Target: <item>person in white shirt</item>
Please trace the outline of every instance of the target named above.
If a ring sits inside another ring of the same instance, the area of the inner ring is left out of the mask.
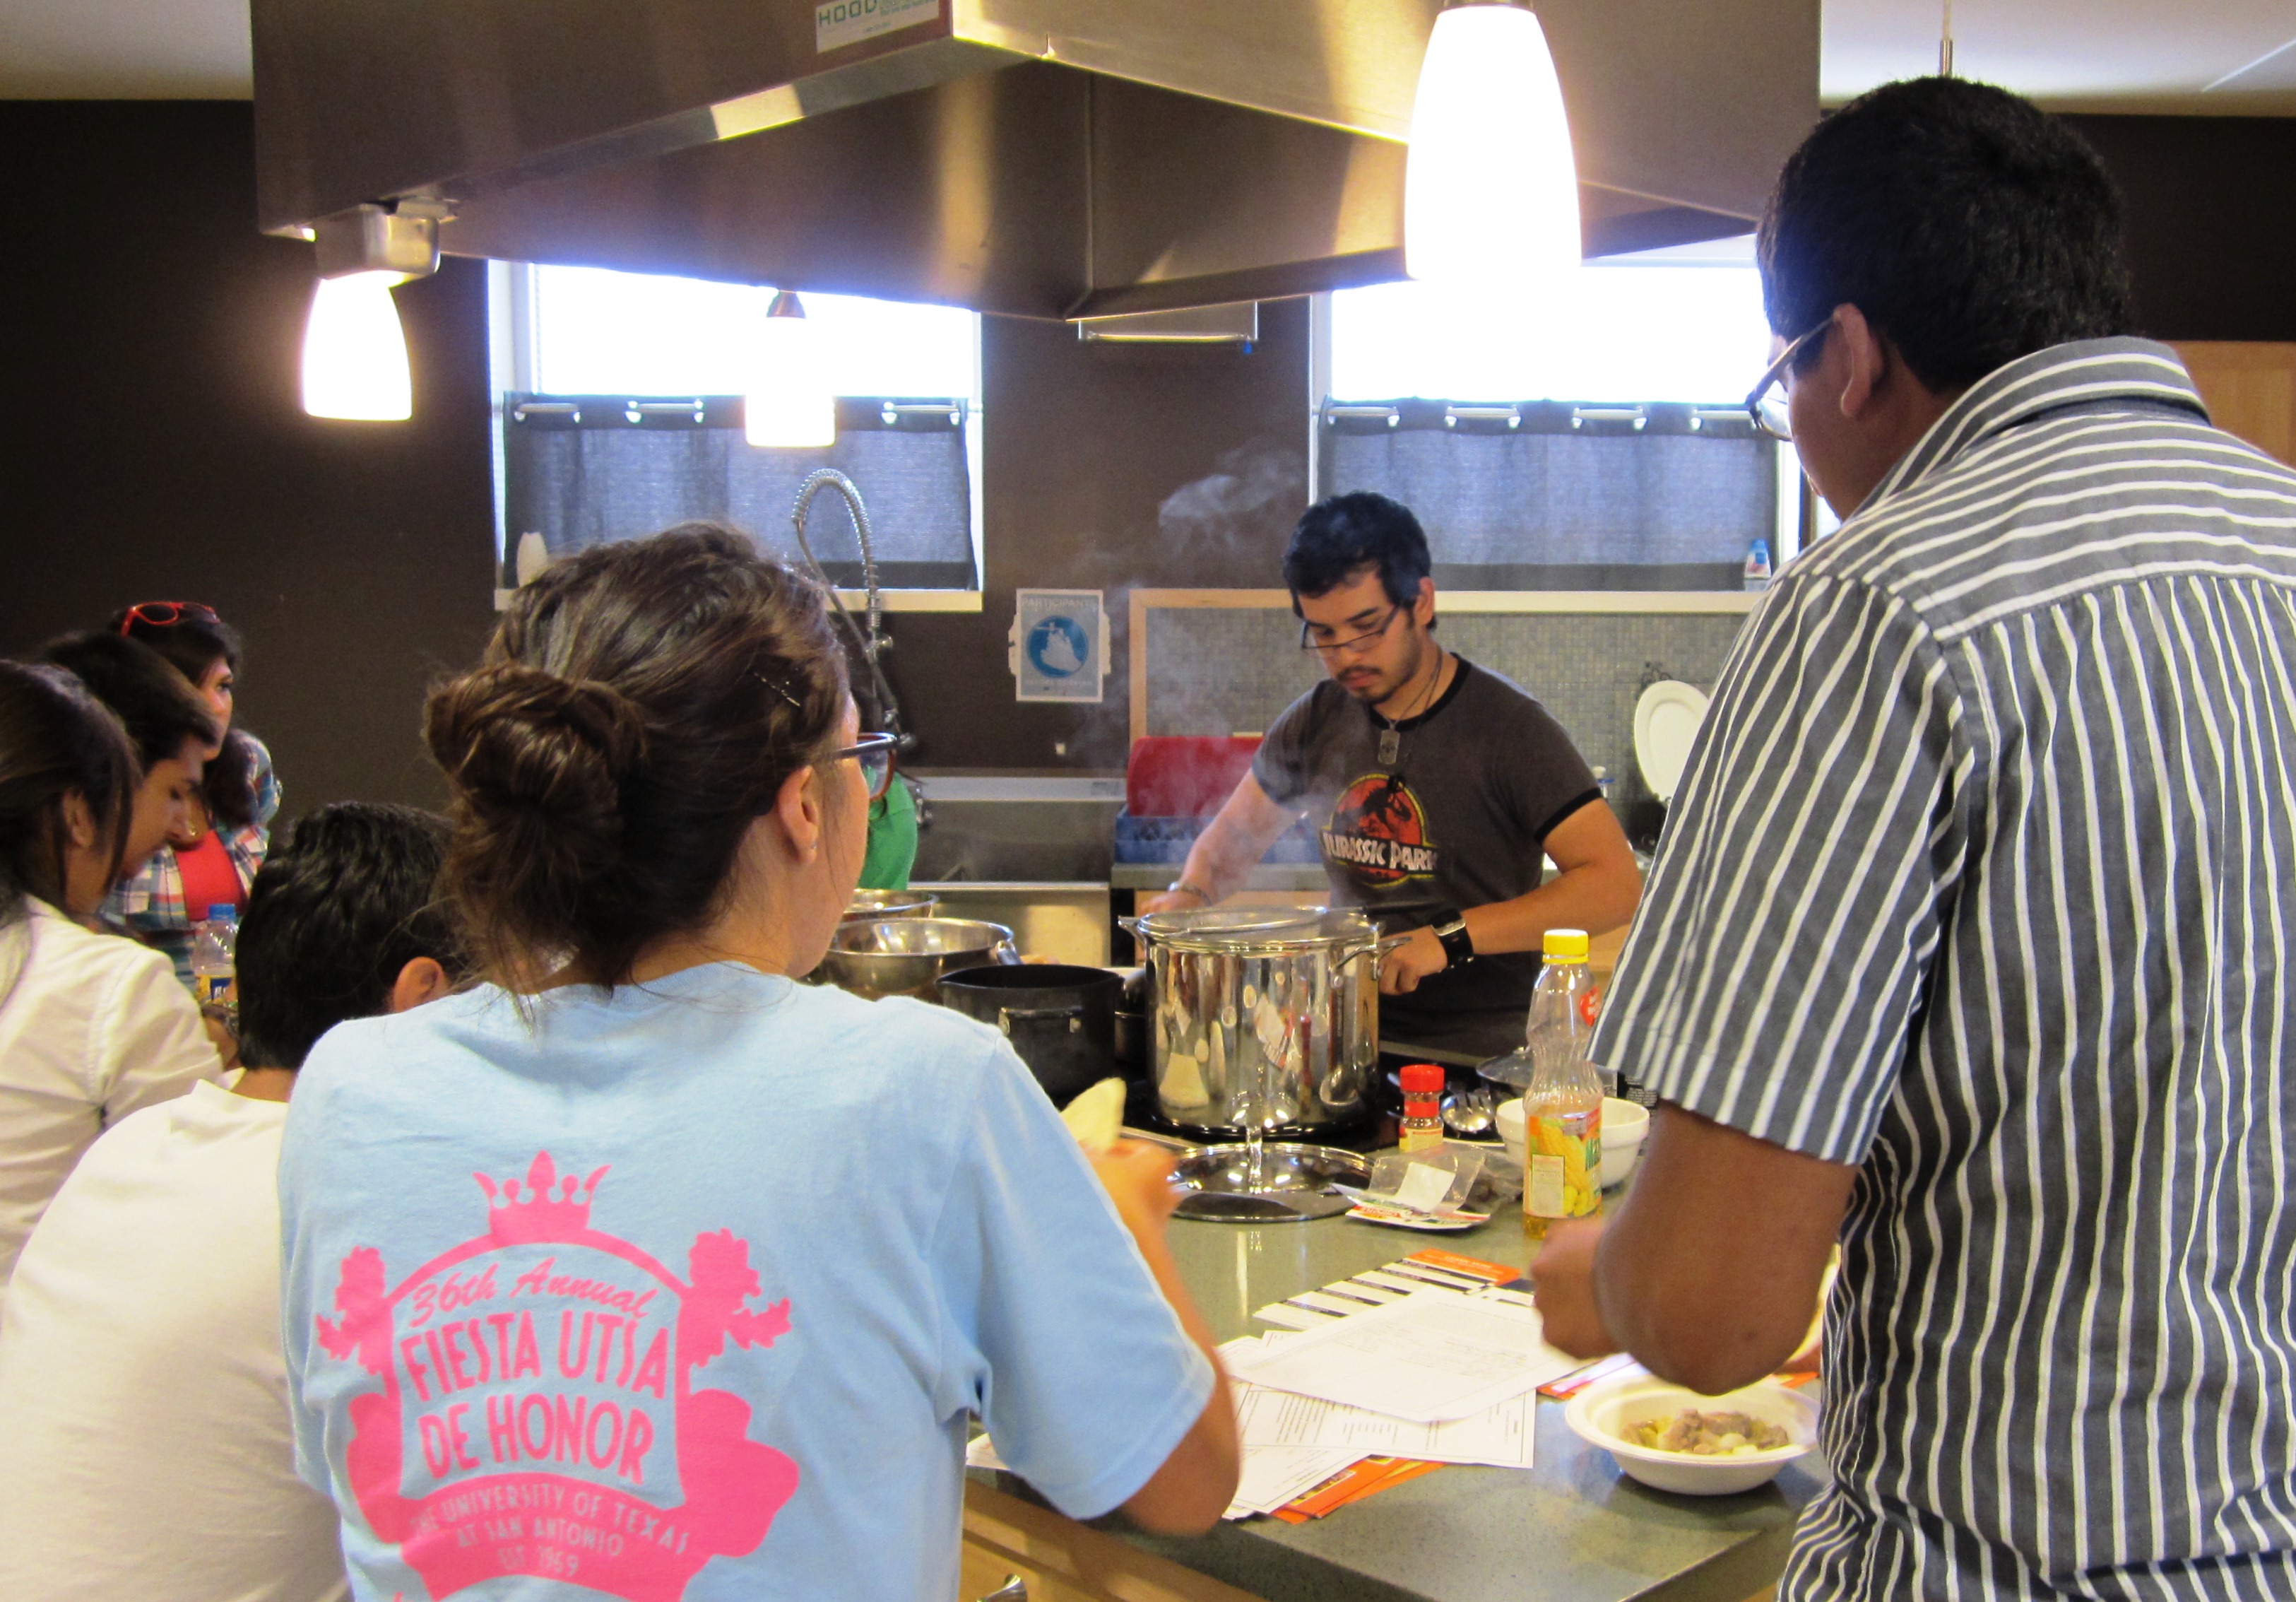
[[[176,1598],[208,1602],[318,1602],[348,1595],[334,1506],[295,1475],[280,1332],[277,1155],[295,1070],[320,1034],[345,1018],[404,1010],[447,991],[463,963],[431,890],[447,847],[444,820],[410,809],[345,802],[307,816],[258,875],[239,946],[244,1072],[231,1091],[211,1083],[128,1118],[97,1141],[63,1186],[22,1254],[0,1330],[0,1598],[64,1602]]]
[[[222,1073],[222,1064],[196,1006],[164,957],[127,938],[90,932],[74,920],[93,916],[113,884],[157,849],[182,793],[198,785],[201,754],[213,727],[190,686],[147,648],[122,640],[92,666],[93,684],[57,666],[0,662],[0,1306],[19,1251],[74,1163],[109,1123]]]

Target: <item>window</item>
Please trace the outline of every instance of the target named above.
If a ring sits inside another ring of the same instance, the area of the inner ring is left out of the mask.
[[[743,440],[740,395],[750,379],[752,342],[774,294],[773,289],[575,267],[496,264],[493,294],[501,533],[509,568],[523,534],[537,533],[554,557],[604,540],[633,538],[688,517],[718,517],[745,529],[778,554],[796,557],[788,519],[797,488],[814,469],[833,466],[853,478],[869,505],[881,581],[890,589],[922,592],[911,604],[947,604],[947,592],[977,593],[980,554],[980,316],[962,309],[804,292],[806,316],[819,328],[839,405],[839,440],[825,450],[758,449]],[[837,584],[861,582],[859,542],[840,499],[824,495],[812,506],[808,539]]]
[[[533,389],[568,393],[740,394],[748,381],[746,336],[764,317],[773,289],[585,268],[543,266],[532,267]],[[835,392],[852,397],[924,396],[979,401],[980,316],[964,309],[808,292],[801,296],[808,319],[821,327],[833,366]]]
[[[1802,501],[1792,456],[1753,432],[1740,403],[1767,363],[1770,339],[1748,241],[1726,241],[1587,266],[1557,298],[1462,292],[1411,282],[1333,292],[1324,313],[1316,455],[1320,493],[1374,489],[1412,505],[1428,530],[1440,582],[1457,588],[1740,588],[1750,544],[1760,538],[1780,561],[1794,548]]]
[[[1645,402],[1736,404],[1767,365],[1769,333],[1754,267],[1718,251],[1705,259],[1658,253],[1649,264],[1587,266],[1560,302],[1491,293],[1470,294],[1412,282],[1339,292],[1331,296],[1331,393],[1349,399],[1409,396],[1488,402],[1536,399],[1621,404]]]

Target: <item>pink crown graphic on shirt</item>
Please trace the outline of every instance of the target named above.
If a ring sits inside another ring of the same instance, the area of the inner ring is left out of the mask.
[[[581,1179],[570,1173],[561,1178],[548,1152],[537,1154],[528,1171],[525,1196],[521,1200],[520,1182],[514,1179],[495,1179],[482,1173],[472,1176],[489,1199],[489,1235],[504,1245],[570,1241],[587,1230],[591,1204],[609,1168],[603,1165]]]
[[[336,1401],[350,1425],[339,1471],[369,1529],[418,1575],[434,1600],[509,1574],[546,1577],[629,1602],[678,1602],[693,1575],[713,1558],[753,1553],[800,1481],[798,1464],[748,1434],[753,1410],[742,1393],[694,1383],[731,1350],[766,1352],[792,1330],[790,1300],[766,1302],[749,1242],[723,1228],[693,1236],[683,1277],[635,1242],[601,1230],[592,1222],[608,1164],[580,1174],[537,1151],[521,1179],[472,1175],[486,1198],[486,1229],[431,1258],[392,1287],[381,1250],[357,1246],[341,1261],[333,1316],[316,1319],[319,1348],[378,1381]],[[757,1383],[756,1358],[741,1373]]]

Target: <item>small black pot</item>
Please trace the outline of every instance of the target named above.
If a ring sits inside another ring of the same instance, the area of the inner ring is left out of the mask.
[[[947,973],[939,980],[939,999],[945,1005],[1000,1029],[1056,1106],[1062,1105],[1097,1081],[1118,1073],[1114,1052],[1115,1013],[1123,985],[1120,977],[1106,969],[1058,965],[1024,965],[1010,966],[978,966]]]

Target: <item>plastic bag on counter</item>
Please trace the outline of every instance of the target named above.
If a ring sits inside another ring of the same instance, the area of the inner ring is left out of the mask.
[[[1424,1214],[1463,1208],[1483,1170],[1484,1154],[1478,1148],[1447,1141],[1440,1146],[1406,1153],[1398,1151],[1382,1153],[1374,1161],[1365,1200]]]

